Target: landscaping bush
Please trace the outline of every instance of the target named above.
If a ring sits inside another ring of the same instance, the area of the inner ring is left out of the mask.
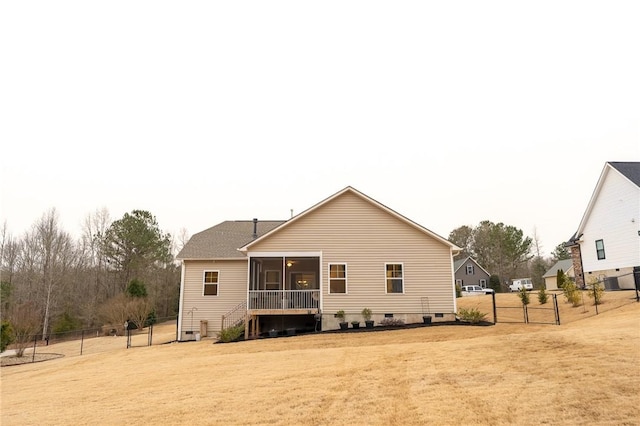
[[[573,304],[571,305],[575,307],[580,306],[581,302],[581,298],[580,293],[574,281],[566,280],[563,285],[563,293],[565,298],[567,302]]]
[[[598,305],[602,303],[602,299],[604,295],[604,286],[594,277],[590,277],[587,286],[587,291],[590,298],[594,299],[594,305]]]
[[[541,305],[546,304],[548,300],[548,293],[547,295],[544,285],[540,290],[538,294],[538,300]]]
[[[524,286],[519,290],[518,294],[518,298],[519,297],[523,305],[527,305],[530,303],[530,299],[528,291],[526,290]]]
[[[217,337],[219,341],[225,343],[234,341],[239,340],[240,337],[244,335],[245,328],[243,324],[236,326],[227,328],[218,332]]]
[[[384,319],[380,321],[380,325],[385,326],[402,326],[404,325],[404,321],[400,319],[391,317],[385,317]]]
[[[478,308],[468,308],[470,309],[463,308],[459,308],[458,312],[458,316],[462,321],[466,321],[472,323],[478,323],[485,320],[487,314],[480,312]]]

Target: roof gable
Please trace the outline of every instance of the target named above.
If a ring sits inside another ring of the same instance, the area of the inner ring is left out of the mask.
[[[355,195],[372,205],[386,212],[392,216],[408,224],[421,232],[430,236],[441,243],[449,247],[455,252],[462,250],[444,238],[403,216],[398,213],[350,186],[347,187],[298,214],[279,227],[273,229],[255,240],[247,242],[247,244],[239,249],[245,252],[249,250],[252,245],[269,238],[276,233],[295,223],[304,217],[326,205],[335,199],[347,193]]]
[[[573,264],[572,259],[566,259],[564,260],[560,260],[556,262],[556,264],[551,267],[543,276],[543,278],[551,277],[553,276],[557,276],[557,274],[558,270],[562,269],[564,273],[568,272],[572,267],[573,269]]]
[[[465,258],[461,259],[454,262],[454,273],[455,273],[459,270],[461,266],[467,263],[467,261],[471,261],[479,268],[488,275],[492,275],[487,271],[480,265],[478,263],[475,259],[469,256]]]
[[[609,173],[618,173],[635,186],[640,188],[640,162],[607,162],[604,166],[581,221],[577,230],[569,241],[569,244],[580,239],[592,210],[598,198]]]
[[[622,175],[637,186],[640,187],[640,162],[609,162],[608,164],[615,169]]]

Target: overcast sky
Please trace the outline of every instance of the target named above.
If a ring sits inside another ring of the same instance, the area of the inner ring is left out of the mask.
[[[135,209],[150,210],[165,232],[195,234],[226,219],[288,219],[349,185],[446,238],[452,229],[489,220],[515,226],[531,237],[536,231],[547,254],[576,231],[605,161],[640,161],[640,1],[228,1],[4,1],[0,11],[0,60],[1,216],[14,236],[20,236],[47,211],[55,207],[65,230],[79,237],[84,218],[105,206],[114,220]]]

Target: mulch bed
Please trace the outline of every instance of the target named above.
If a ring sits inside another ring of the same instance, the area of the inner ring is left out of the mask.
[[[0,366],[2,367],[18,365],[27,364],[35,362],[41,362],[59,358],[65,356],[61,354],[49,353],[36,353],[35,356],[32,354],[27,354],[21,357],[13,356],[6,356],[0,357]]]

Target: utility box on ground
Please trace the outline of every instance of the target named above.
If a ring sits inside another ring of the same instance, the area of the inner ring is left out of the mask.
[[[201,320],[200,323],[200,336],[203,337],[207,337],[208,320]]]

